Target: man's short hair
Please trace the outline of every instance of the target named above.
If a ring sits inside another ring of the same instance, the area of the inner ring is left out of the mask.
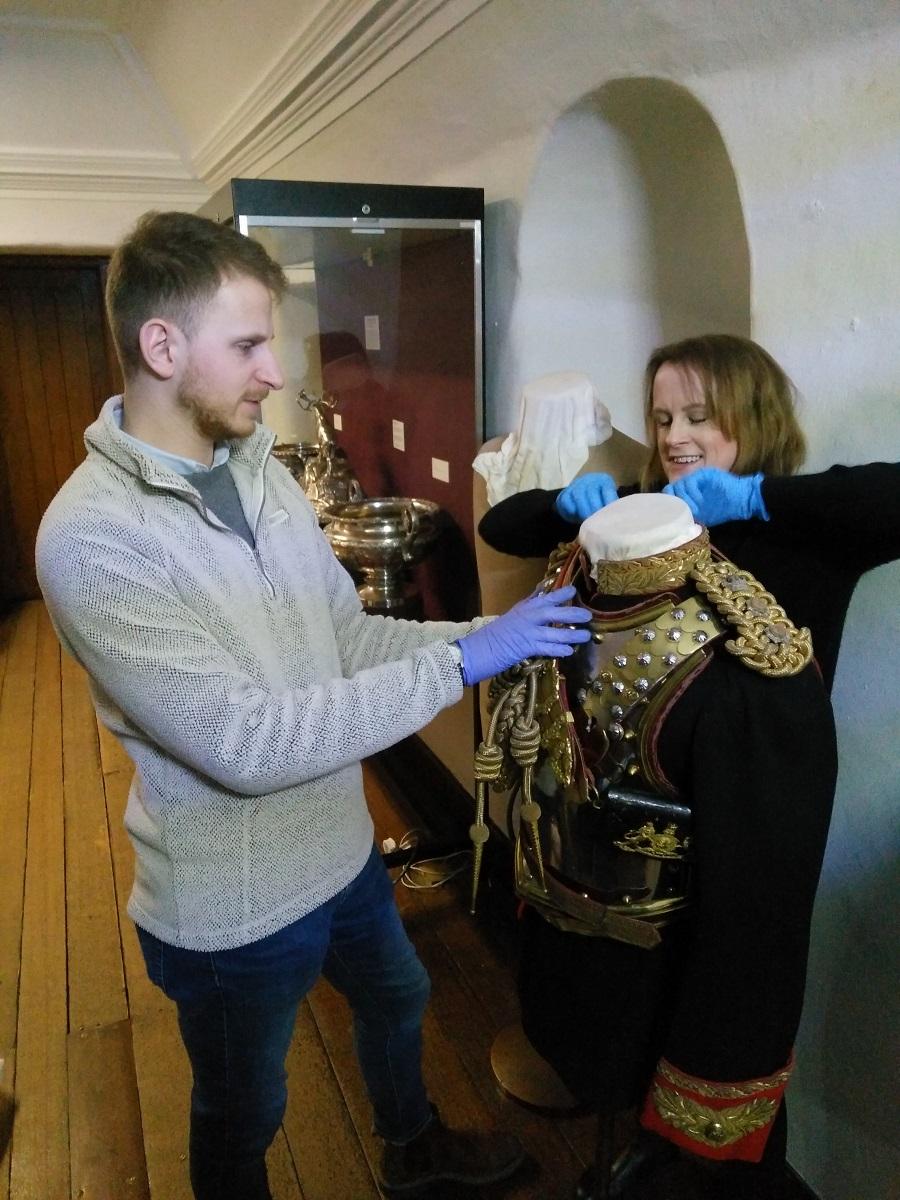
[[[288,285],[282,268],[272,259],[260,243],[225,226],[195,214],[174,212],[146,212],[112,255],[106,285],[106,305],[109,322],[124,374],[130,377],[142,364],[138,333],[145,322],[155,316],[173,321],[188,337],[193,333],[197,320],[225,280],[248,275],[268,288],[279,299]]]

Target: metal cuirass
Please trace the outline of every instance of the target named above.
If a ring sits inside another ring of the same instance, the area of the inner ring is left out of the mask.
[[[591,639],[560,660],[533,659],[495,678],[490,685],[491,726],[476,756],[478,814],[470,832],[475,845],[473,904],[484,840],[484,788],[517,789],[515,860],[516,892],[559,928],[651,948],[660,943],[660,928],[687,910],[691,888],[691,798],[679,795],[663,774],[657,758],[658,736],[671,706],[703,668],[719,642],[750,669],[772,676],[797,673],[812,657],[808,629],[797,630],[761,583],[726,560],[714,559],[705,530],[696,540],[652,558],[592,566],[578,545],[563,546],[551,557],[543,587],[576,586],[576,604],[592,610]]]
[[[686,908],[691,891],[690,800],[677,795],[658,769],[655,749],[659,728],[673,696],[688,686],[728,626],[680,571],[667,588],[621,602],[626,606],[610,611],[607,597],[601,610],[594,602],[598,587],[583,551],[572,548],[561,561],[552,562],[553,587],[573,583],[579,591],[575,602],[592,610],[591,639],[559,662],[546,662],[537,680],[535,708],[544,752],[536,764],[531,784],[532,802],[540,811],[530,829],[521,810],[515,856],[516,890],[555,925],[590,935],[610,937],[650,948],[659,942],[659,929]],[[641,580],[621,585],[639,588]]]

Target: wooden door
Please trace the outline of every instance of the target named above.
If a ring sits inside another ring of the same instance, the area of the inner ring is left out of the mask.
[[[0,257],[0,606],[39,596],[34,566],[35,537],[42,514],[57,490],[85,455],[83,432],[95,417],[106,397],[118,389],[119,379],[103,310],[104,258]]]

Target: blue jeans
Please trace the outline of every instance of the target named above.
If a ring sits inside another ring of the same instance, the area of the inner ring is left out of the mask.
[[[407,1142],[429,1123],[431,1113],[421,1073],[421,1022],[430,991],[429,978],[407,936],[396,907],[392,884],[375,849],[360,874],[330,901],[279,932],[240,948],[210,953],[178,949],[137,928],[150,979],[177,1005],[180,1030],[193,1070],[190,1141],[190,1174],[196,1200],[270,1200],[264,1154],[277,1132],[287,1103],[285,1063],[299,1005],[320,974],[347,997],[353,1011],[355,1048],[374,1113],[375,1131],[390,1142]]]

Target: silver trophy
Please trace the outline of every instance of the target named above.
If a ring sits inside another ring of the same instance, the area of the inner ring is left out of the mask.
[[[307,462],[318,455],[319,447],[317,443],[311,442],[294,442],[290,443],[277,443],[272,450],[272,455],[280,461],[288,470],[302,488],[305,484],[305,471]]]
[[[334,397],[324,393],[320,396],[314,396],[301,389],[295,400],[304,410],[314,412],[317,429],[315,452],[304,457],[302,485],[322,524],[327,518],[326,514],[333,506],[343,503],[362,500],[364,494],[359,482],[353,474],[345,454],[337,445],[328,422],[325,418],[325,410],[334,409],[336,401]]]
[[[417,592],[408,570],[423,558],[440,531],[438,517],[441,510],[438,505],[428,500],[393,497],[367,499],[339,504],[329,509],[325,532],[338,558],[347,569],[362,577],[357,590],[366,609],[388,613],[411,612],[416,604]]]
[[[421,561],[440,532],[438,504],[419,498],[386,497],[366,499],[343,451],[337,445],[324,412],[335,408],[335,398],[327,393],[315,397],[302,389],[295,398],[300,407],[315,414],[317,430],[317,443],[286,443],[274,448],[273,453],[285,464],[304,489],[340,562],[360,580],[356,588],[366,609],[387,613],[415,615],[418,596],[409,568]]]

